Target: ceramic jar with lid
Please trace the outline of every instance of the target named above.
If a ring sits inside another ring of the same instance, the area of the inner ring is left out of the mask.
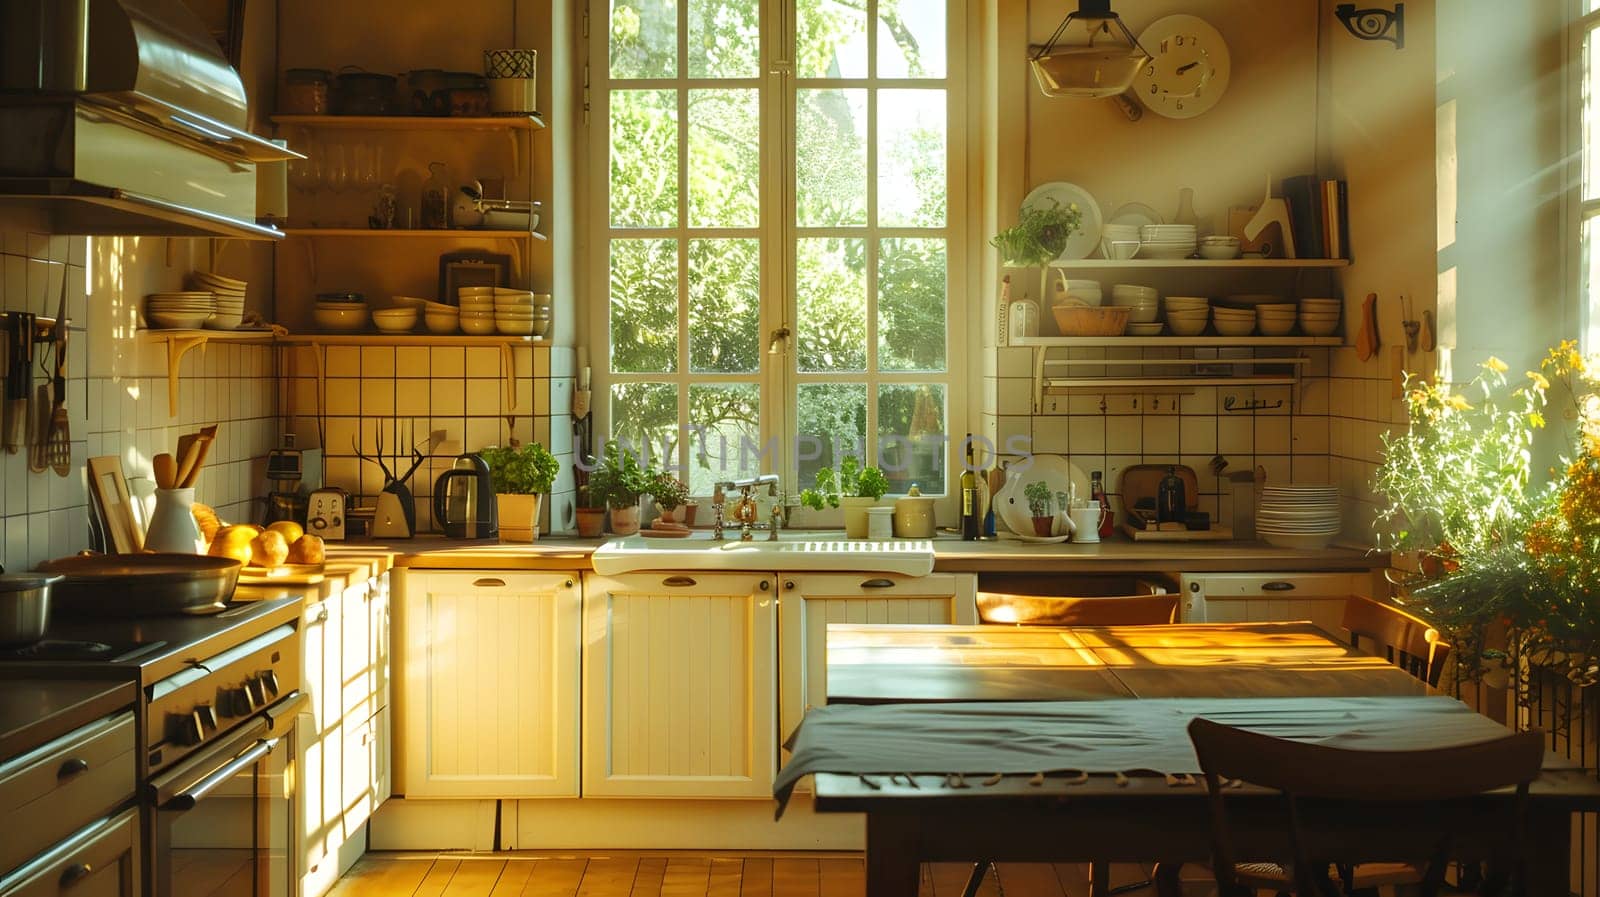
[[[893,509],[893,533],[896,538],[933,538],[935,534],[935,499],[922,495],[917,485],[913,484],[905,497],[896,500]]]
[[[330,112],[330,90],[331,74],[328,70],[309,68],[293,68],[286,71],[284,87],[279,96],[280,110],[283,114],[306,115],[324,115]]]

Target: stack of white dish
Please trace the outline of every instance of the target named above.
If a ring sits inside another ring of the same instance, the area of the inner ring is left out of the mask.
[[[1101,249],[1105,258],[1123,260],[1134,258],[1140,251],[1141,229],[1139,224],[1113,223],[1103,225],[1101,233]]]
[[[543,336],[550,324],[552,313],[550,298],[547,294],[535,294],[531,291],[503,288],[497,288],[494,293],[495,324],[500,334]]]
[[[195,290],[211,292],[215,296],[216,310],[212,317],[205,322],[206,329],[235,330],[242,324],[247,283],[239,280],[208,272],[194,272],[192,279]]]
[[[495,287],[463,287],[458,290],[459,316],[460,329],[470,335],[491,335],[496,332]]]
[[[1314,550],[1324,548],[1336,537],[1340,530],[1339,494],[1336,485],[1289,485],[1263,487],[1256,514],[1256,533],[1269,543],[1278,547]]]
[[[194,329],[202,327],[216,313],[216,298],[210,291],[177,291],[152,293],[146,296],[145,318],[153,328]]]
[[[1149,224],[1142,227],[1140,233],[1141,243],[1139,253],[1144,257],[1156,259],[1180,259],[1189,257],[1195,253],[1198,246],[1197,230],[1195,225],[1173,224]]]
[[[1062,278],[1061,283],[1064,287],[1065,297],[1071,300],[1077,300],[1076,304],[1091,306],[1099,306],[1103,304],[1103,293],[1100,281]],[[1062,292],[1062,287],[1057,287],[1058,298]]]
[[[1165,324],[1159,323],[1148,323],[1128,324],[1126,331],[1127,335],[1145,337],[1160,336],[1165,328]]]
[[[1265,336],[1287,336],[1293,331],[1297,318],[1297,306],[1292,303],[1263,303],[1255,307],[1257,321],[1261,334]]]
[[[411,331],[416,325],[419,315],[419,309],[413,305],[373,310],[371,314],[372,320],[379,331],[386,333],[405,333]]]
[[[429,301],[424,307],[424,316],[426,325],[429,332],[437,334],[453,334],[459,331],[460,323],[460,309],[454,306]]]
[[[1175,336],[1198,336],[1205,330],[1210,316],[1210,299],[1203,297],[1169,296],[1165,300],[1167,326]]]
[[[1114,284],[1112,290],[1112,306],[1130,307],[1129,324],[1145,324],[1155,322],[1158,316],[1160,299],[1159,294],[1153,287],[1127,284]]]
[[[1201,258],[1215,260],[1229,260],[1238,258],[1241,253],[1241,244],[1239,238],[1226,235],[1211,235],[1200,239],[1198,251]]]
[[[1335,298],[1302,298],[1299,302],[1299,322],[1303,331],[1309,336],[1330,336],[1337,332],[1343,301]]]
[[[1212,310],[1213,323],[1217,333],[1222,336],[1238,337],[1249,336],[1254,332],[1256,326],[1257,312],[1254,308],[1239,309],[1219,306]]]

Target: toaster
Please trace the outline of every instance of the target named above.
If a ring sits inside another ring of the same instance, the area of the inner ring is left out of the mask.
[[[349,497],[346,490],[336,487],[325,487],[312,492],[307,500],[306,521],[306,531],[325,540],[341,541],[346,538],[346,520],[348,511]]]

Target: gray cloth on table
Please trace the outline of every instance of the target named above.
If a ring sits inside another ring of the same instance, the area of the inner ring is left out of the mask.
[[[1506,735],[1508,730],[1450,697],[1420,697],[1120,699],[1079,702],[1002,702],[930,704],[838,705],[810,709],[789,741],[792,756],[773,783],[780,818],[798,779],[816,773],[851,775],[972,775],[1062,773],[1116,774],[1136,771],[1170,775],[1197,774],[1201,772],[1185,727],[1196,716],[1276,736],[1346,748],[1376,750],[1418,750],[1485,741]]]

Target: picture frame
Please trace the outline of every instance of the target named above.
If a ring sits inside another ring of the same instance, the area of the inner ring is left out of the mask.
[[[453,306],[458,305],[457,289],[467,286],[483,286],[502,287],[509,286],[509,276],[511,269],[511,258],[508,254],[487,252],[483,250],[467,250],[442,254],[439,263],[438,302]]]
[[[137,553],[143,549],[143,536],[119,456],[100,456],[87,459],[88,487],[94,510],[106,539],[107,548],[117,554]]]

